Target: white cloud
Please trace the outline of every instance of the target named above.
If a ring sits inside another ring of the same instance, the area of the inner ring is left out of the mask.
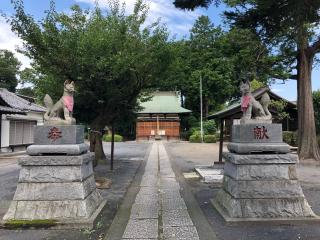
[[[196,18],[202,14],[202,10],[189,11],[185,11],[175,8],[172,0],[147,0],[149,7],[149,12],[147,22],[150,23],[155,21],[160,18],[162,23],[166,24],[172,35],[177,35],[178,37],[182,37],[188,34]],[[126,13],[132,13],[136,0],[121,0],[126,4]],[[95,0],[76,0],[77,2],[81,2],[88,3],[93,5],[95,2]],[[106,7],[107,0],[98,0],[99,5],[102,7]]]
[[[11,27],[10,26],[5,20],[3,17],[0,17],[0,33],[1,31],[0,38],[0,49],[6,49],[12,51],[20,62],[22,63],[21,69],[23,69],[30,66],[31,61],[29,58],[22,54],[17,52],[16,50],[18,47],[22,47],[23,43],[21,39],[14,33],[11,31]]]

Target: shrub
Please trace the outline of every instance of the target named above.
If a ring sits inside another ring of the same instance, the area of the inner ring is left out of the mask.
[[[191,135],[189,139],[190,142],[193,143],[201,143],[201,135],[199,134],[194,134],[196,135]]]
[[[215,135],[205,135],[204,138],[204,142],[207,143],[216,143],[217,140]]]
[[[211,135],[216,133],[216,126],[215,121],[211,120],[209,120],[204,122],[203,123],[203,130],[206,135]]]
[[[297,132],[285,131],[283,131],[283,141],[288,144],[292,146],[297,146]]]
[[[105,142],[111,142],[112,135],[110,134],[111,135],[107,134],[104,134],[102,140]],[[115,134],[114,139],[115,142],[121,142],[123,141],[123,137],[120,135]]]

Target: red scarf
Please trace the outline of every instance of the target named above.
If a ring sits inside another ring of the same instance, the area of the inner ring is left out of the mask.
[[[246,95],[248,96],[243,96],[241,100],[241,108],[242,112],[246,112],[249,106],[250,100],[250,96]]]
[[[64,104],[67,108],[69,112],[72,112],[73,111],[74,101],[73,96],[64,96],[63,99]]]

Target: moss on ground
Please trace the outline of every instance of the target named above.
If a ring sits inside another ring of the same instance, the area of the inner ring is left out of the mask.
[[[19,220],[9,220],[4,223],[4,226],[7,228],[11,229],[26,228],[49,228],[53,226],[57,225],[57,220],[51,219],[37,220],[26,220],[20,219],[22,220],[17,219]]]

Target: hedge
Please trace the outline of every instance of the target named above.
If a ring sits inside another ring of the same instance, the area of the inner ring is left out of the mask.
[[[204,142],[207,143],[216,143],[217,141],[216,136],[214,135],[205,135],[204,138]]]
[[[201,135],[197,134],[193,135],[192,134],[189,138],[189,141],[192,143],[201,143]]]
[[[102,139],[104,142],[111,142],[112,135],[105,134]],[[123,141],[123,137],[120,135],[115,134],[114,139],[115,142],[121,142]]]
[[[292,146],[297,146],[298,142],[297,141],[297,132],[285,131],[283,131],[283,141],[288,144]]]
[[[189,139],[190,142],[193,143],[201,143],[201,135],[199,134],[193,134],[195,135],[191,135]],[[204,135],[204,142],[207,143],[214,143],[216,142],[216,138],[215,135]]]

